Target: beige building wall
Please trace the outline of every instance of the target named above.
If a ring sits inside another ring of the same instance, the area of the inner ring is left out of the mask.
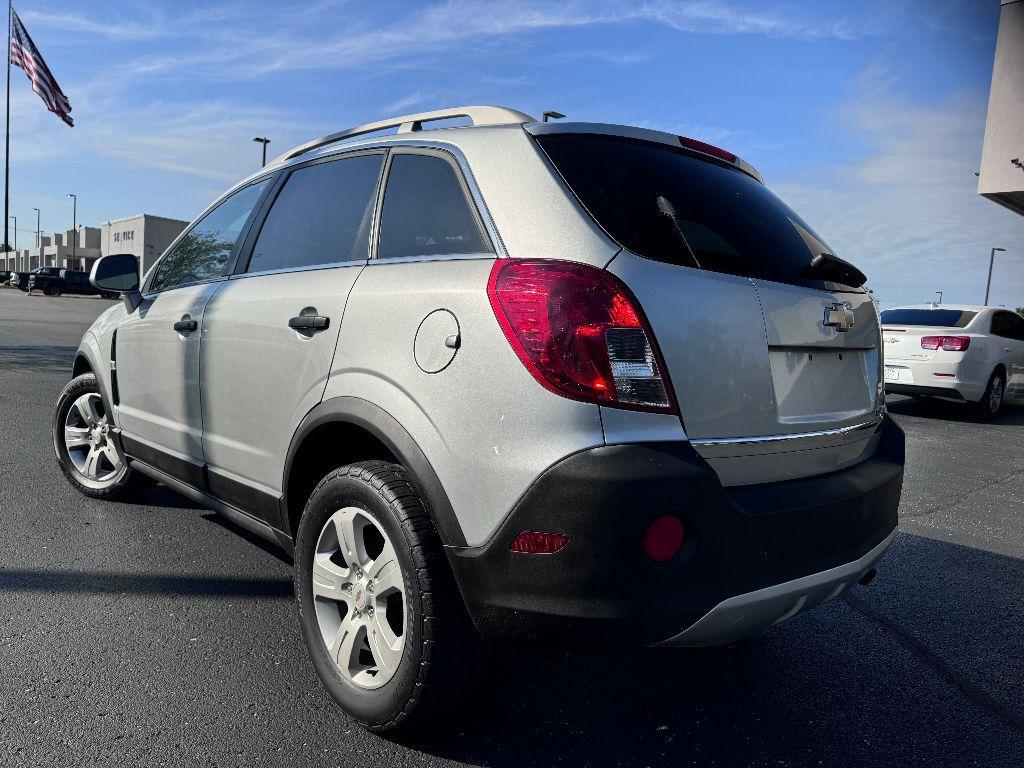
[[[1024,0],[1002,0],[996,48],[979,178],[978,193],[1024,216]]]
[[[104,254],[129,253],[136,256],[139,260],[141,272],[145,274],[180,233],[188,226],[188,222],[143,214],[105,222],[101,228],[100,248]]]

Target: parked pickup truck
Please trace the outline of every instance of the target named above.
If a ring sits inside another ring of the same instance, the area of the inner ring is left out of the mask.
[[[9,284],[19,288],[21,291],[28,291],[29,278],[37,275],[41,275],[57,277],[61,271],[59,267],[40,267],[28,272],[10,272]]]
[[[89,281],[89,273],[84,271],[61,269],[55,274],[51,274],[51,269],[46,267],[46,271],[29,274],[27,288],[28,292],[41,291],[46,295],[57,296],[63,293],[90,295],[99,295],[116,298],[116,294],[98,291]]]

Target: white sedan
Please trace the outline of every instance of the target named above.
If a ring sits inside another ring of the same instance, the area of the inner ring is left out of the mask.
[[[982,417],[993,417],[1007,401],[1024,402],[1024,317],[1010,310],[978,306],[928,304],[890,309],[881,312],[885,387],[887,392],[915,396],[932,396],[974,403]]]

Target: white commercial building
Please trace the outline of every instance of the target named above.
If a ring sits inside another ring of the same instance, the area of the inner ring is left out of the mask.
[[[141,271],[144,275],[166,249],[188,224],[188,222],[144,214],[140,214],[105,222],[101,228],[100,248],[103,254],[128,253],[135,255],[139,260]]]
[[[33,248],[21,249],[0,255],[0,271],[29,271],[41,266],[51,266],[88,271],[99,256],[116,253],[131,253],[139,258],[143,275],[189,223],[188,222],[143,214],[103,222],[100,228],[78,225],[77,230],[41,235],[39,243]]]

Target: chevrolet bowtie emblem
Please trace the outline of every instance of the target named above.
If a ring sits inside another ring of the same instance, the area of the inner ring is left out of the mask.
[[[831,327],[841,332],[847,332],[854,326],[855,318],[851,305],[848,303],[834,303],[825,307],[823,324],[827,327]]]

